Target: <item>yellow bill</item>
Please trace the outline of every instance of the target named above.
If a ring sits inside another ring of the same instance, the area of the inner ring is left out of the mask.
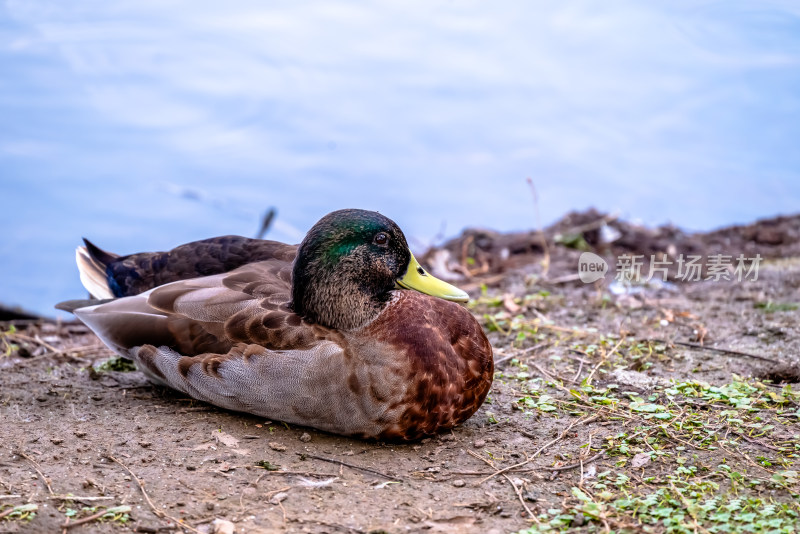
[[[415,290],[422,293],[452,301],[459,302],[467,302],[469,298],[468,294],[462,290],[448,283],[434,277],[425,271],[420,265],[411,253],[411,257],[408,269],[405,275],[396,281],[397,285],[402,288]]]

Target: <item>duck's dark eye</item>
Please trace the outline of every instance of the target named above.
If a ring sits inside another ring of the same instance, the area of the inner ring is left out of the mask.
[[[373,241],[373,243],[377,245],[383,246],[387,244],[389,240],[389,236],[384,232],[379,232],[374,236]]]

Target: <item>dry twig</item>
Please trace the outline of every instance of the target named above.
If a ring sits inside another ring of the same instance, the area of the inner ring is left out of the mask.
[[[540,522],[534,513],[530,509],[525,502],[520,490],[513,481],[506,473],[502,473],[502,475],[511,485],[521,504],[532,520],[538,524]],[[494,469],[496,469],[494,463],[487,459],[468,449],[468,454],[482,461]]]
[[[549,447],[565,437],[575,426],[582,425],[600,418],[596,414],[585,419],[579,420],[571,424],[557,437],[544,445],[524,461],[519,463],[497,471],[474,484],[477,486],[489,480],[495,476],[502,474],[527,464]]]
[[[564,466],[554,467],[544,467],[540,469],[551,471],[563,471],[572,469],[580,467],[585,464],[588,464],[598,459],[606,453],[606,450],[603,450],[598,453],[590,458],[574,464]]]
[[[70,518],[67,516],[66,522],[62,525],[62,529],[64,530],[87,523],[91,522],[109,513],[110,509],[106,509],[86,517],[79,520],[70,522]],[[129,510],[131,508],[125,507]]]
[[[52,489],[49,479],[44,475],[40,469],[39,464],[30,456],[21,450],[17,450],[16,453],[27,460],[31,463],[38,474],[42,479],[46,485],[48,491],[51,496],[55,495]]]
[[[711,347],[697,343],[677,341],[669,341],[661,339],[653,338],[652,339],[648,339],[648,341],[669,345],[678,345],[699,350],[704,350],[728,355],[748,357],[770,362],[775,363],[775,359],[755,354],[730,349]]]
[[[111,500],[117,498],[114,496],[86,496],[64,495],[53,495],[48,498],[52,500],[73,501],[92,501],[107,500]]]
[[[400,482],[404,482],[403,479],[390,475],[372,469],[347,463],[341,460],[322,457],[306,453],[296,452],[300,456],[315,459],[345,466],[380,476],[387,479]]]
[[[172,521],[180,528],[186,529],[196,534],[200,534],[198,530],[165,513],[164,511],[156,507],[145,490],[143,482],[122,462],[110,454],[106,453],[106,457],[124,468],[132,477],[137,483],[148,505],[154,514],[161,519],[166,519]]]
[[[516,494],[519,500],[529,517],[536,523],[540,523],[539,519],[536,516],[530,509],[525,502],[523,497],[521,491],[514,482],[507,474],[503,473],[503,477],[510,483]]]

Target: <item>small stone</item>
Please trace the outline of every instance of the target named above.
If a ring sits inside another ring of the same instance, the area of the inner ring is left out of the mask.
[[[141,441],[140,440],[139,445],[144,448],[149,448],[151,445],[152,447],[152,442],[145,441]]]
[[[213,534],[234,534],[235,530],[235,526],[232,522],[222,519],[215,519],[212,524],[213,526]]]
[[[205,506],[207,511],[213,511],[215,508],[215,503],[213,502],[207,502]]]
[[[189,471],[195,471],[197,469],[196,466],[190,465],[186,465],[186,470]]]
[[[84,438],[87,434],[87,432],[78,430],[76,430],[75,432],[74,430],[74,435],[79,438]]]
[[[306,432],[304,432],[299,438],[300,441],[306,443],[310,442],[312,439],[310,434]]]
[[[271,442],[268,444],[271,449],[279,452],[283,452],[287,450],[287,447],[279,443],[275,442]]]
[[[51,438],[50,441],[55,445],[59,445],[65,441],[61,438]]]
[[[473,444],[475,448],[481,448],[485,446],[486,445],[486,441],[482,439],[478,439],[480,440],[476,440]]]
[[[465,481],[461,479],[456,479],[458,480],[453,481],[453,486],[458,488],[463,487],[467,484],[466,483]]]
[[[284,492],[280,492],[272,496],[272,497],[269,502],[274,505],[276,505],[283,501],[288,497],[288,493]]]

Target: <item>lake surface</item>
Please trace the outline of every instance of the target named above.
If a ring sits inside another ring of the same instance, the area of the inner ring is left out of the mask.
[[[570,210],[592,206],[649,224],[672,222],[684,228],[702,230],[800,210],[800,9],[798,2],[569,2],[436,2],[392,3],[294,2],[271,6],[260,2],[105,2],[73,3],[26,0],[0,3],[0,224],[0,302],[55,316],[52,303],[84,295],[74,264],[74,249],[84,235],[106,249],[122,253],[165,249],[190,240],[230,233],[254,235],[264,210],[274,205],[279,213],[268,237],[296,243],[322,214],[344,207],[375,208],[400,223],[416,251],[469,225],[512,231],[548,224]],[[526,179],[534,180],[537,203]]]

